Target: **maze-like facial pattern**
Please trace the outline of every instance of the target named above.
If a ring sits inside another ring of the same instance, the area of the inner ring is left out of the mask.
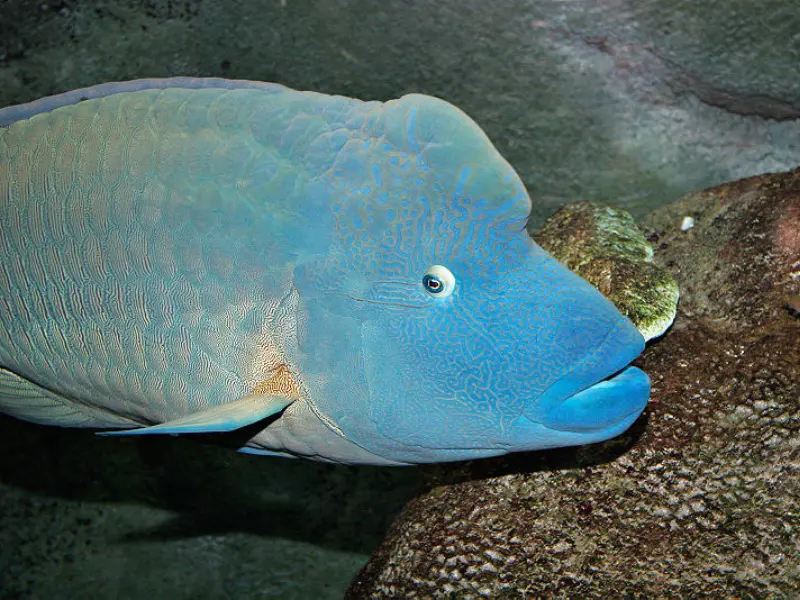
[[[519,178],[476,125],[453,106],[424,96],[410,96],[376,107],[339,152],[326,181],[330,187],[335,234],[332,252],[302,267],[298,282],[308,303],[307,382],[320,391],[313,399],[319,409],[368,450],[390,450],[413,460],[415,448],[447,448],[501,452],[509,449],[510,430],[525,408],[602,343],[621,315],[595,291],[536,246],[524,230],[530,202]],[[431,297],[422,287],[422,274],[433,264],[445,265],[456,276],[456,291],[444,301]]]

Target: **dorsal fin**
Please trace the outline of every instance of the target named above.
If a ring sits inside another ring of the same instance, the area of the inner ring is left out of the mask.
[[[279,84],[245,80],[234,80],[215,78],[175,77],[171,78],[154,78],[117,82],[109,82],[45,97],[31,102],[7,107],[0,109],[0,127],[6,127],[17,121],[30,118],[38,114],[47,113],[62,107],[76,104],[83,101],[107,97],[115,94],[157,89],[257,89],[271,93],[280,93],[289,89]]]

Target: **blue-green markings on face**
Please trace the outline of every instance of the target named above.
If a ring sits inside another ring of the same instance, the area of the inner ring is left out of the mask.
[[[524,231],[531,203],[520,179],[472,119],[445,101],[416,93],[384,103],[297,91],[258,82],[183,78],[107,84],[0,110],[0,394],[0,410],[34,422],[115,429],[121,435],[226,432],[253,426],[242,452],[354,463],[405,464],[458,460],[601,441],[625,431],[642,412],[650,395],[647,375],[629,364],[643,349],[642,335],[602,295],[539,248]]]

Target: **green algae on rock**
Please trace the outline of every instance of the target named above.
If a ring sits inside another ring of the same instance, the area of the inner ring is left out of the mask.
[[[679,294],[678,285],[670,272],[653,263],[653,249],[628,212],[623,210],[588,202],[580,202],[566,205],[553,215],[534,236],[541,246],[565,265],[597,288],[616,305],[617,309],[634,323],[646,340],[661,336],[675,319]]]
[[[628,212],[588,202],[568,204],[554,214],[535,235],[536,241],[562,263],[596,287],[608,298],[636,325],[646,340],[661,336],[675,319],[679,292],[676,281],[668,271],[653,263],[653,249]]]

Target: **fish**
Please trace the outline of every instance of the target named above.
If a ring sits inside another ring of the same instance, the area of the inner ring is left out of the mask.
[[[632,363],[645,347],[641,333],[597,290],[542,250],[526,230],[532,202],[519,176],[472,118],[445,100],[413,92],[385,103],[290,89],[279,84],[213,78],[169,78],[106,83],[0,109],[0,413],[39,424],[89,428],[105,436],[180,435],[230,440],[240,452],[350,464],[406,465],[474,459],[604,441],[625,432],[644,410],[650,395],[650,379]]]

